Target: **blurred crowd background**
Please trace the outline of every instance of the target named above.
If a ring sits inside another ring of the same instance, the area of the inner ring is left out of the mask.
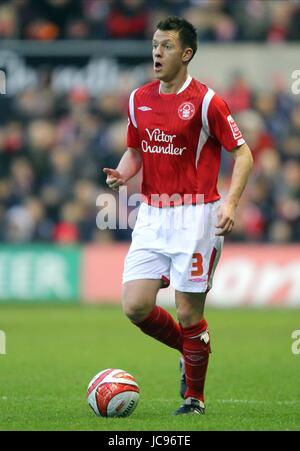
[[[14,0],[6,1],[2,0],[0,6],[0,39],[30,39],[45,40],[68,39],[151,39],[153,27],[162,16],[174,14],[183,16],[193,21],[199,32],[199,37],[202,41],[271,41],[300,40],[300,7],[299,0]]]
[[[92,96],[87,90],[79,86],[66,94],[57,94],[51,85],[49,72],[42,68],[39,72],[38,86],[25,89],[5,102],[0,95],[0,241],[9,243],[40,242],[75,243],[104,242],[130,239],[131,230],[99,230],[96,226],[96,217],[99,210],[96,201],[98,195],[107,192],[102,167],[116,167],[124,151],[126,134],[128,93],[124,89]],[[300,41],[300,2],[296,0],[189,0],[168,0],[158,1],[130,0],[107,1],[95,0],[12,0],[0,2],[0,39],[38,40],[87,39],[150,39],[155,25],[160,18],[173,14],[184,16],[198,28],[200,42],[257,42],[273,45],[286,41]],[[233,76],[231,85],[219,93],[225,98],[254,155],[255,165],[251,180],[239,207],[236,225],[227,241],[274,242],[281,243],[294,242],[300,240],[300,96],[293,95],[291,91],[279,83],[272,84],[262,91],[257,91],[243,74],[237,73]],[[233,161],[225,151],[221,169],[220,191],[225,194],[230,181]]]

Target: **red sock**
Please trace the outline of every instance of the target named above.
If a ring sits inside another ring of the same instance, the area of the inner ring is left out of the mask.
[[[182,336],[181,329],[179,325],[167,311],[160,307],[155,306],[148,316],[142,321],[136,324],[144,333],[156,339],[169,346],[178,350],[182,353],[183,352],[182,343]]]
[[[185,364],[185,369],[187,388],[185,394],[185,398],[192,397],[200,400],[204,402],[204,387],[210,351],[210,338],[207,330],[208,324],[203,318],[198,324],[187,327],[181,329],[183,336],[183,353]],[[202,337],[198,336],[203,333]]]

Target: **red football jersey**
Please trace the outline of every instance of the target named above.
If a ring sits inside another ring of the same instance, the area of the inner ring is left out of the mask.
[[[217,184],[222,148],[231,151],[245,142],[239,129],[231,115],[228,107],[224,100],[211,89],[189,76],[179,92],[172,94],[165,94],[160,92],[160,84],[158,80],[149,83],[137,89],[131,93],[129,104],[127,146],[136,149],[140,149],[143,161],[143,170],[142,193],[149,204],[156,205],[155,196],[165,194],[169,196],[178,194],[182,202],[189,203],[195,202],[196,195],[204,195],[204,203],[213,202],[220,198],[217,188]]]

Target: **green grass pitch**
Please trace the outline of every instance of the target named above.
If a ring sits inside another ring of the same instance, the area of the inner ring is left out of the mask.
[[[246,309],[226,310],[207,309],[206,316],[209,322],[212,340],[212,350],[206,386],[206,416],[173,417],[172,413],[181,403],[178,392],[179,386],[178,353],[144,335],[123,316],[120,307],[100,306],[96,307],[41,305],[7,305],[0,305],[0,329],[6,333],[6,354],[0,354],[0,430],[78,430],[133,431],[250,430],[300,430],[300,356],[292,353],[292,330],[300,330],[300,310],[267,309],[255,310]],[[123,369],[132,373],[138,380],[141,392],[140,404],[130,418],[110,419],[96,417],[87,404],[85,396],[88,382],[97,372],[110,367]]]

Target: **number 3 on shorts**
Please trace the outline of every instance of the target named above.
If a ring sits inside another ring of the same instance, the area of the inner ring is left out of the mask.
[[[193,253],[193,255],[192,257],[194,261],[192,263],[192,267],[191,276],[201,276],[203,272],[203,261],[201,253]]]

